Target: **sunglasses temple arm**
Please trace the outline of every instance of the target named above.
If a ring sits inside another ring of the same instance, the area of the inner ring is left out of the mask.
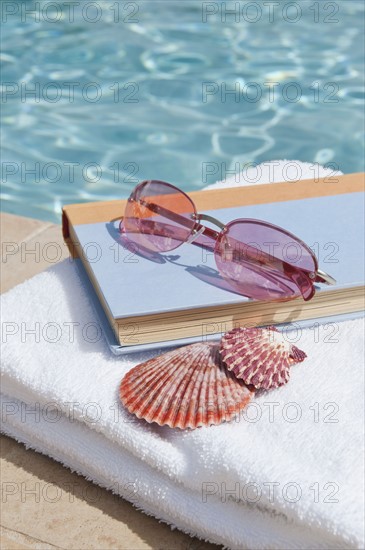
[[[336,280],[331,276],[325,272],[319,269],[318,269],[316,273],[316,277],[315,281],[318,282],[328,285],[334,285],[336,284]]]
[[[189,228],[191,227],[191,221],[193,220],[187,218],[172,211],[163,207],[163,206],[148,202],[143,200],[144,199],[139,199],[139,201],[142,205],[147,207],[151,211],[161,215],[172,221]]]

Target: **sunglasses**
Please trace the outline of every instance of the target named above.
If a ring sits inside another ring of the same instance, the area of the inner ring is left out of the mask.
[[[213,252],[217,268],[221,277],[228,282],[232,290],[255,300],[276,300],[280,301],[289,300],[302,296],[305,301],[311,300],[315,293],[314,283],[335,284],[336,280],[318,268],[318,261],[312,250],[300,239],[287,231],[268,222],[251,219],[237,219],[225,224],[207,214],[199,214],[191,198],[180,189],[168,183],[156,180],[146,180],[137,185],[131,194],[126,205],[124,217],[119,226],[121,232],[140,254],[146,251],[154,253],[168,252],[185,243],[197,245]],[[220,230],[215,230],[202,224],[202,221],[215,225]]]

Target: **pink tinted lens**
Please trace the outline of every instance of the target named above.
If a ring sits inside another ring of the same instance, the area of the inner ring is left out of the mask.
[[[218,238],[215,249],[215,258],[219,271],[230,283],[235,290],[251,298],[259,300],[286,300],[302,295],[305,300],[309,300],[314,294],[312,274],[317,271],[317,261],[311,250],[298,238],[282,229],[265,222],[253,220],[235,220],[227,225]]]
[[[196,210],[194,204],[187,195],[175,187],[167,183],[154,180],[143,182],[137,186],[128,201],[125,211],[123,222],[125,233],[128,239],[143,249],[155,252],[166,252],[174,249],[186,241],[190,236],[196,224],[195,218]]]

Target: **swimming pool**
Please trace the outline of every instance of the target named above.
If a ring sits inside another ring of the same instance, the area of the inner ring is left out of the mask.
[[[66,203],[126,197],[137,182],[147,178],[163,179],[191,191],[223,178],[231,171],[268,160],[282,158],[329,164],[345,172],[364,171],[364,102],[363,59],[364,5],[362,1],[317,2],[304,0],[296,2],[218,2],[154,0],[126,2],[81,0],[74,3],[42,1],[2,1],[2,58],[3,72],[2,105],[3,148],[2,163],[2,209],[8,212],[59,222],[62,204]]]

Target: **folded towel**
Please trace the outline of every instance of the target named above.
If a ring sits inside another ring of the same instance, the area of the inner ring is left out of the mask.
[[[2,411],[8,411],[3,427],[4,432],[27,446],[52,457],[89,479],[129,500],[138,508],[174,526],[187,533],[196,535],[207,540],[221,543],[236,548],[343,548],[335,536],[318,534],[295,522],[288,522],[284,515],[275,515],[263,507],[256,509],[242,503],[238,505],[227,498],[225,502],[211,495],[215,487],[213,481],[207,486],[206,497],[187,488],[183,484],[174,482],[162,472],[154,469],[103,435],[93,430],[76,420],[72,423],[63,415],[52,413],[50,409],[46,414],[33,415],[28,412],[29,420],[23,421],[30,408],[28,404],[0,395]]]
[[[112,357],[98,330],[97,321],[72,261],[66,261],[13,289],[1,297],[3,322],[2,391],[3,431],[39,451],[49,455],[103,486],[108,487],[130,500],[141,509],[187,532],[230,547],[271,548],[362,548],[364,515],[362,455],[364,444],[364,422],[361,414],[363,398],[363,369],[353,367],[363,361],[363,319],[328,327],[319,325],[290,336],[309,354],[305,363],[293,367],[289,385],[257,396],[252,404],[236,421],[219,426],[183,432],[148,424],[129,415],[118,402],[118,385],[124,374],[135,364],[147,359],[152,353],[125,358]],[[136,481],[136,491],[131,496],[129,484]]]

